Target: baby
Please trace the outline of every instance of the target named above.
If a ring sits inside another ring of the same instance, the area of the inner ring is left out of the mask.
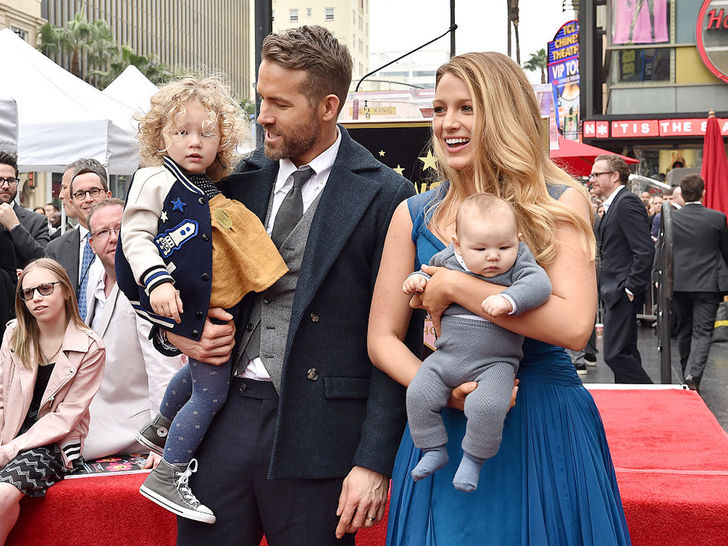
[[[464,454],[452,483],[458,490],[472,491],[477,488],[480,470],[484,461],[497,453],[501,441],[503,424],[510,402],[514,380],[522,354],[523,336],[502,328],[456,304],[451,304],[442,315],[441,335],[436,344],[437,351],[425,359],[407,390],[407,411],[411,435],[415,445],[426,453],[411,473],[415,481],[425,478],[444,466],[449,461],[446,448],[447,436],[440,412],[447,404],[452,389],[466,382],[478,381],[478,388],[466,397],[464,410],[467,421],[466,433],[462,443]],[[433,256],[429,265],[461,271],[507,288],[499,294],[487,297],[482,303],[482,310],[489,315],[518,314],[542,305],[551,295],[551,283],[545,271],[540,267],[526,244],[521,242],[514,210],[508,202],[491,194],[479,193],[466,198],[458,209],[453,244]],[[423,271],[410,274],[403,284],[403,290],[407,295],[422,292],[429,278]]]

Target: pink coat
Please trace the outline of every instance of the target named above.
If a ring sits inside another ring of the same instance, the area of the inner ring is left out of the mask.
[[[0,351],[0,468],[5,466],[21,451],[54,443],[59,443],[66,467],[70,468],[72,461],[80,456],[80,450],[89,426],[89,406],[102,381],[105,361],[105,349],[102,341],[96,333],[86,328],[79,328],[70,321],[66,330],[61,348],[46,389],[42,397],[38,421],[24,434],[18,435],[31,403],[38,368],[29,369],[24,366],[11,348],[10,335],[18,323],[14,320],[8,323]]]

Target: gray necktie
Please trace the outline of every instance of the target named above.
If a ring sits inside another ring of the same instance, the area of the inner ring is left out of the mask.
[[[293,186],[286,196],[281,204],[274,221],[271,237],[275,245],[279,248],[302,217],[303,213],[302,186],[313,175],[313,169],[307,165],[301,167],[293,173]]]

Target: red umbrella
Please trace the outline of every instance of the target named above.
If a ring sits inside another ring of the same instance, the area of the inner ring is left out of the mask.
[[[550,156],[554,162],[573,176],[588,176],[591,172],[594,160],[597,156],[606,154],[617,155],[623,159],[628,164],[638,163],[638,160],[610,152],[597,147],[574,141],[558,136],[559,149],[550,150]]]
[[[706,190],[704,202],[705,206],[728,214],[728,161],[722,136],[715,114],[711,111],[708,118],[704,139],[701,175],[704,180]]]

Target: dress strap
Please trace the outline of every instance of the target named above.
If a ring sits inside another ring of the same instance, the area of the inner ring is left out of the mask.
[[[447,191],[448,182],[444,182],[439,186],[426,192],[415,195],[407,200],[408,207],[413,224],[413,228],[411,234],[412,241],[416,244],[419,236],[423,228],[427,226],[431,217],[431,210],[426,210],[434,203],[442,199]]]

